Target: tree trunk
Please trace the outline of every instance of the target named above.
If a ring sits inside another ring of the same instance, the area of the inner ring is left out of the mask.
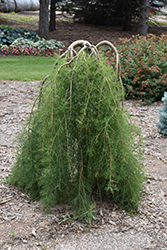
[[[132,29],[132,19],[131,21],[132,17],[131,8],[132,7],[130,2],[128,1],[126,1],[124,7],[124,16],[123,29],[124,31],[128,31]]]
[[[56,15],[55,6],[56,0],[51,0],[50,16],[49,31],[54,31],[56,26]]]
[[[39,19],[39,35],[40,37],[45,39],[48,40],[50,39],[49,32],[49,0],[40,0],[40,4]]]
[[[148,31],[148,25],[149,15],[150,7],[149,0],[143,0],[141,1],[140,14],[138,28],[138,33],[141,35],[146,36]]]

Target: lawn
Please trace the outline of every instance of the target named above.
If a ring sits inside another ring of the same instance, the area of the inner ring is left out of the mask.
[[[34,21],[38,21],[39,19],[38,15],[37,17],[36,17],[28,15],[29,16],[22,15],[14,12],[6,13],[0,12],[0,16],[2,19],[13,20],[14,20],[21,23],[30,23]]]
[[[19,80],[26,81],[41,80],[49,74],[51,73],[56,57],[50,57],[30,56],[11,56],[6,57],[1,57],[0,60],[0,80]]]

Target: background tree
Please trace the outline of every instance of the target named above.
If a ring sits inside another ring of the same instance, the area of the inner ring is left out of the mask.
[[[95,0],[97,1],[74,0],[76,6],[80,6],[83,10],[84,20],[90,23],[104,25],[121,26],[123,30],[130,30],[134,28],[137,30],[140,35],[146,35],[148,31],[148,23],[149,17],[150,7],[154,8],[159,11],[161,7],[167,4],[167,0],[158,1],[152,0]]]
[[[133,29],[133,27],[137,25],[137,30],[140,35],[146,35],[148,31],[148,23],[149,17],[150,7],[157,7],[155,8],[161,7],[166,4],[167,4],[167,0],[162,0],[160,5],[159,1],[149,0],[102,0],[91,1],[87,0],[76,0],[70,1],[66,0],[66,5],[62,5],[62,10],[68,11],[71,7],[75,5],[75,11],[79,10],[85,22],[92,23],[99,25],[118,26],[122,26],[122,29],[127,31]],[[49,39],[49,31],[55,31],[55,22],[56,16],[55,9],[56,11],[55,5],[58,1],[56,0],[51,0],[50,23],[48,19],[49,17],[49,12],[48,8],[49,4],[49,0],[40,0],[40,7],[39,30],[39,35],[45,39]],[[64,1],[59,1],[60,4]]]
[[[40,37],[45,39],[48,40],[50,39],[49,30],[49,0],[40,0],[40,4],[39,17],[39,35]]]
[[[56,5],[55,7],[57,0],[51,0],[50,13],[50,18],[49,27],[49,31],[54,31],[56,28]]]
[[[148,31],[148,26],[150,7],[150,1],[148,0],[141,0],[140,11],[139,16],[138,29],[138,33],[141,35],[146,36]]]
[[[84,12],[85,21],[92,23],[103,25],[122,26],[123,30],[130,30],[132,27],[132,17],[134,18],[135,15],[137,15],[138,11],[136,11],[139,7],[139,1],[133,0],[117,0],[113,1],[105,0],[98,0],[92,3],[91,1],[75,0],[74,0],[76,5],[76,6],[80,6],[84,11],[83,14]]]
[[[148,32],[149,24],[149,17],[150,9],[152,8],[161,13],[161,8],[167,5],[167,0],[158,1],[152,0],[140,0],[139,11],[139,17],[138,28],[137,30],[140,35],[146,36]]]

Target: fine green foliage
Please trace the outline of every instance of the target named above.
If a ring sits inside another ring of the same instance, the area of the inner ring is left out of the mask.
[[[37,32],[27,30],[27,29],[22,30],[17,28],[15,29],[5,25],[0,25],[0,45],[8,45],[8,46],[13,43],[16,39],[21,37],[35,42],[39,41],[42,39],[35,33]]]
[[[50,77],[42,85],[40,94],[34,103],[31,114],[24,126],[18,138],[18,149],[15,163],[11,173],[8,179],[8,183],[17,186],[30,193],[32,199],[40,199],[46,209],[57,203],[68,203],[81,220],[94,215],[92,203],[92,198],[106,197],[119,206],[128,210],[137,209],[140,199],[143,180],[143,167],[140,161],[141,152],[140,147],[141,143],[140,138],[140,134],[131,121],[129,115],[122,105],[123,88],[113,69],[107,65],[105,60],[89,55],[82,51],[79,55],[68,61],[62,58],[58,62]]]
[[[149,35],[146,37],[138,36],[134,36],[130,39],[122,39],[120,47],[118,48],[120,55],[122,74],[122,78],[124,85],[125,91],[125,95],[126,99],[134,99],[138,100],[142,104],[150,104],[155,101],[161,100],[163,94],[167,89],[167,35],[162,35],[158,37],[153,35]],[[109,63],[112,63],[113,58],[109,56],[107,59]]]
[[[4,57],[0,58],[0,79],[7,80],[19,80],[26,81],[43,80],[46,75],[50,74],[52,70],[53,65],[55,61],[55,57],[47,57],[23,56],[13,56],[11,57],[7,56],[9,57]]]
[[[156,124],[157,126],[160,130],[161,133],[165,135],[167,135],[167,92],[165,92],[164,94],[164,98],[163,96],[162,100],[164,103],[164,105],[162,109],[159,109],[159,115],[160,113],[159,122]]]

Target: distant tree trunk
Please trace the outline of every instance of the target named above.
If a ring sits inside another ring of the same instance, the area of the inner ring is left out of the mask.
[[[131,30],[132,26],[132,19],[131,21],[132,17],[131,8],[132,6],[130,2],[129,1],[125,1],[124,4],[125,4],[124,7],[124,17],[123,30],[126,31]]]
[[[45,39],[48,40],[50,39],[49,32],[49,0],[40,0],[40,4],[39,19],[39,35],[40,37]]]
[[[141,0],[140,14],[138,26],[138,33],[141,35],[146,36],[148,31],[148,25],[149,15],[150,7],[149,0]]]
[[[55,3],[58,1],[54,0],[51,0],[50,16],[49,31],[54,31],[56,28],[56,18]]]

